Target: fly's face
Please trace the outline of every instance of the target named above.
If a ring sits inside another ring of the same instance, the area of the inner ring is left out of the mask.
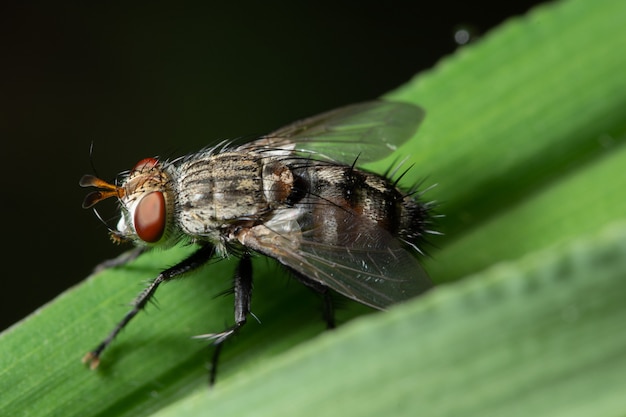
[[[120,217],[116,230],[111,230],[111,236],[114,241],[121,241],[130,240],[140,244],[149,245],[166,244],[173,239],[175,224],[175,192],[173,186],[171,167],[166,163],[161,163],[155,158],[147,158],[138,162],[135,166],[121,181],[120,185],[114,185],[92,176],[86,175],[81,180],[81,186],[93,186],[100,189],[87,195],[82,207],[90,207],[102,200],[111,197],[117,197],[120,205]]]

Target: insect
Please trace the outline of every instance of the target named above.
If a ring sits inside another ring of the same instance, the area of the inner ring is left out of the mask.
[[[183,240],[199,245],[196,252],[160,273],[136,299],[132,308],[102,342],[85,356],[84,361],[96,368],[105,349],[136,314],[144,308],[160,284],[197,268],[216,256],[238,255],[239,264],[234,277],[234,325],[220,332],[202,335],[216,345],[210,379],[214,382],[219,353],[224,342],[244,325],[251,311],[252,277],[251,255],[261,254],[275,259],[289,270],[296,279],[324,296],[324,318],[329,328],[335,325],[329,289],[379,310],[420,294],[431,286],[429,278],[416,258],[426,233],[437,233],[428,229],[431,220],[430,207],[414,198],[416,191],[404,192],[397,187],[397,181],[356,168],[356,162],[362,163],[386,157],[414,134],[424,115],[422,108],[406,103],[372,101],[341,108],[296,122],[241,146],[224,143],[172,161],[145,158],[111,184],[92,175],[82,176],[80,186],[97,188],[86,196],[82,207],[89,208],[107,198],[114,197],[119,201],[120,218],[116,229],[109,230],[114,241],[131,241],[144,250],[159,246],[167,247]]]

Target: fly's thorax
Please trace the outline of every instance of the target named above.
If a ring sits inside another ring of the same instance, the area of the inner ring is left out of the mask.
[[[121,217],[117,226],[120,238],[133,240],[137,243],[149,245],[165,245],[171,243],[177,238],[175,231],[175,194],[173,177],[175,168],[170,164],[153,158],[146,158],[135,165],[119,187],[119,198],[121,209]]]
[[[253,152],[228,151],[216,154],[200,153],[181,164],[178,170],[178,213],[181,229],[187,234],[195,238],[205,238],[217,243],[218,239],[223,239],[227,229],[240,225],[248,226],[260,223],[272,209],[289,195],[292,179],[290,170],[274,159],[265,157]]]

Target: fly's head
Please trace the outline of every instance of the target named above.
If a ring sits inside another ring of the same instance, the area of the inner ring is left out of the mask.
[[[174,203],[175,199],[170,165],[161,162],[154,158],[147,158],[138,162],[130,172],[117,184],[111,184],[92,175],[84,175],[79,182],[82,187],[93,187],[98,188],[87,195],[83,203],[83,208],[89,208],[101,201],[110,197],[116,197],[120,204],[121,217],[117,225],[117,230],[110,230],[112,240],[116,242],[132,241],[138,244],[153,246],[166,244],[172,241],[174,225]]]

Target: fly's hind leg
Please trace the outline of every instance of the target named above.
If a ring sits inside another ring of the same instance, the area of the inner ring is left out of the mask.
[[[213,334],[208,334],[196,336],[198,338],[212,340],[215,347],[211,362],[211,368],[209,376],[209,381],[210,385],[214,384],[216,377],[219,358],[222,348],[224,342],[238,331],[247,322],[247,317],[250,313],[252,290],[252,265],[250,255],[246,252],[241,258],[234,277],[233,283],[235,324],[222,332]]]
[[[297,279],[305,285],[313,290],[317,293],[320,294],[323,300],[323,304],[322,317],[326,324],[328,329],[332,329],[336,327],[334,303],[330,289],[326,286],[305,276],[290,268],[290,271],[294,276]]]

